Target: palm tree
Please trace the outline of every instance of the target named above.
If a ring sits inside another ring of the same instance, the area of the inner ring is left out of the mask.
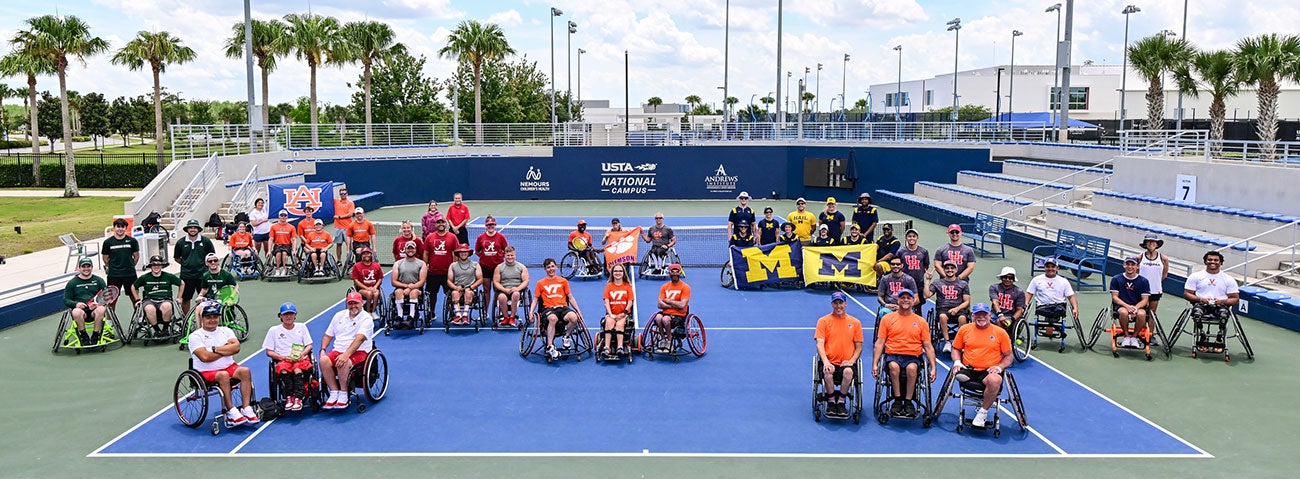
[[[343,26],[342,33],[352,47],[351,59],[361,62],[363,69],[365,104],[365,137],[367,146],[372,144],[371,128],[372,118],[372,108],[371,83],[372,69],[376,62],[382,62],[397,53],[406,51],[405,45],[394,42],[395,35],[392,29],[386,24],[374,21],[363,22],[349,22]]]
[[[1209,93],[1212,98],[1209,110],[1211,120],[1210,135],[1212,155],[1219,156],[1222,152],[1222,142],[1224,135],[1224,122],[1226,115],[1225,98],[1236,96],[1239,92],[1242,82],[1235,69],[1233,55],[1228,51],[1220,50],[1209,52],[1199,52],[1192,59],[1191,66],[1200,78],[1198,89]],[[1185,90],[1191,97],[1195,98],[1201,93],[1197,89]]]
[[[52,62],[56,70],[59,83],[63,143],[65,154],[65,186],[64,197],[80,197],[75,178],[75,161],[72,144],[72,136],[66,76],[70,57],[79,61],[84,65],[86,56],[93,56],[108,51],[110,47],[106,40],[91,35],[89,25],[76,16],[58,17],[53,14],[27,19],[28,30],[18,32],[15,43],[31,46],[35,54]]]
[[[657,107],[663,104],[663,100],[659,97],[655,96],[648,99],[646,104],[652,107],[654,113],[657,113]]]
[[[696,106],[702,102],[702,100],[700,96],[692,94],[685,97],[684,100],[688,103],[690,111],[688,113],[688,118],[693,117]],[[693,124],[693,118],[688,121]]]
[[[16,95],[16,90],[10,87],[6,84],[0,83],[0,136],[4,136],[7,137],[8,126],[7,119],[7,113],[4,108],[3,101],[8,98]]]
[[[1247,38],[1238,41],[1234,55],[1236,70],[1243,83],[1256,85],[1259,114],[1256,129],[1261,142],[1261,149],[1265,159],[1276,159],[1275,152],[1277,132],[1277,101],[1280,93],[1279,80],[1300,81],[1300,38],[1292,35],[1279,36],[1275,34],[1265,34],[1257,37]]]
[[[1130,46],[1128,52],[1130,64],[1148,83],[1147,102],[1147,117],[1145,125],[1146,130],[1156,130],[1163,129],[1164,121],[1164,89],[1163,80],[1165,72],[1172,72],[1179,89],[1184,91],[1196,88],[1190,74],[1190,61],[1196,50],[1184,39],[1175,39],[1163,34],[1157,34],[1142,39]]]
[[[801,98],[803,103],[800,106],[801,112],[810,111],[809,107],[811,106],[812,102],[815,98],[815,95],[811,92],[804,92]]]
[[[766,96],[759,99],[760,103],[764,104],[765,117],[770,121],[770,112],[769,114],[770,105],[776,101],[772,96]]]
[[[137,71],[148,65],[152,73],[153,85],[153,102],[154,106],[156,163],[157,171],[161,172],[165,167],[163,152],[163,121],[161,97],[160,74],[165,71],[167,64],[184,64],[196,58],[194,50],[182,44],[181,40],[165,31],[159,32],[138,31],[137,36],[116,52],[111,61],[115,64],[125,65],[132,71]]]
[[[40,171],[40,142],[36,103],[36,79],[38,75],[54,74],[55,70],[52,61],[45,57],[36,55],[33,47],[22,41],[27,36],[19,35],[10,42],[15,48],[13,52],[0,59],[0,75],[7,76],[26,76],[27,87],[18,89],[24,97],[24,101],[29,115],[29,123],[28,134],[31,141],[33,177],[35,186],[43,186]]]
[[[341,33],[341,25],[336,18],[308,13],[306,14],[287,14],[284,18],[288,26],[286,33],[278,47],[281,51],[294,51],[297,58],[307,61],[310,72],[310,85],[309,108],[313,148],[319,145],[318,131],[317,68],[323,65],[340,63],[346,57],[348,50],[346,41]]]
[[[481,96],[481,79],[482,67],[485,62],[493,62],[516,53],[506,40],[505,35],[498,25],[490,23],[485,25],[477,21],[462,21],[448,37],[446,45],[439,50],[438,55],[442,58],[455,58],[460,64],[472,67],[474,79],[476,142],[483,143]]]
[[[287,26],[278,20],[263,21],[254,19],[251,23],[251,39],[252,55],[261,72],[262,116],[262,125],[268,125],[270,112],[269,101],[269,73],[275,69],[277,56],[287,53],[279,48],[285,41]],[[244,53],[244,22],[237,22],[232,29],[232,36],[227,39],[225,45],[225,55],[229,58],[241,58]]]

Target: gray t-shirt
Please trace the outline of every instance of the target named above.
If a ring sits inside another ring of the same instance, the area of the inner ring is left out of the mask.
[[[936,263],[941,264],[946,261],[954,261],[957,263],[958,273],[960,275],[968,263],[976,263],[975,251],[970,246],[963,244],[958,246],[954,246],[950,244],[945,244],[935,251],[934,259]]]
[[[672,228],[665,225],[664,227],[654,226],[649,227],[646,234],[651,238],[651,244],[655,246],[666,247],[673,238],[674,234]]]
[[[424,262],[419,259],[408,260],[407,258],[394,263],[394,268],[396,272],[397,281],[406,284],[412,284],[418,281],[420,269],[424,267]]]
[[[1026,299],[1023,290],[1014,284],[1009,288],[1003,288],[1001,281],[989,286],[989,296],[992,308],[996,312],[1002,312],[1008,314],[1014,313],[1015,309],[1026,307]]]
[[[915,284],[919,285],[924,284],[925,273],[930,267],[930,258],[929,253],[925,248],[918,245],[915,251],[909,250],[905,247],[901,247],[895,252],[895,256],[901,259],[903,263],[903,270],[905,274],[913,278]]]
[[[882,304],[887,303],[896,303],[898,292],[904,289],[914,292],[914,298],[917,290],[916,284],[912,277],[905,274],[896,276],[892,274],[888,274],[879,279],[877,287],[878,289],[878,298]]]
[[[967,281],[958,279],[950,281],[944,278],[935,278],[930,285],[929,290],[934,293],[936,308],[941,309],[950,309],[959,305],[964,301],[963,295],[970,295],[970,289]]]
[[[519,286],[523,281],[522,276],[526,266],[516,261],[513,266],[506,263],[499,265],[496,270],[500,275],[500,283],[506,288],[514,288]]]
[[[451,264],[448,271],[451,276],[453,284],[462,287],[468,287],[474,283],[476,276],[475,272],[478,266],[473,260],[464,262],[456,261]]]

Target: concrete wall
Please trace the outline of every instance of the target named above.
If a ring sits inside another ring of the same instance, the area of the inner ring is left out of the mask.
[[[191,179],[200,171],[207,158],[198,158],[194,159],[172,162],[168,167],[144,188],[139,196],[128,202],[124,203],[124,214],[135,215],[137,223],[151,212],[163,213],[168,209]]]
[[[1143,158],[1118,158],[1115,163],[1111,189],[1118,191],[1174,199],[1178,174],[1196,176],[1196,199],[1197,203],[1227,206],[1300,216],[1300,181],[1300,168],[1252,165],[1248,163],[1208,163],[1204,161]]]
[[[1065,162],[1082,166],[1094,166],[1115,157],[1120,153],[1120,149],[1084,145],[1076,146],[1065,144],[992,144],[990,148],[993,159],[1029,159],[1043,161]]]

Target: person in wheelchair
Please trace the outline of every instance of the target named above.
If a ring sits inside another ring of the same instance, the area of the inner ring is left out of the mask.
[[[890,415],[912,417],[917,416],[915,392],[917,380],[935,381],[936,359],[929,331],[929,327],[924,318],[911,311],[916,294],[906,288],[897,293],[897,310],[882,317],[877,328],[872,360],[872,378],[879,378],[881,362],[887,367],[893,400]],[[929,373],[927,378],[918,378],[922,360],[926,361]]]
[[[298,230],[288,222],[288,211],[283,209],[279,211],[277,222],[270,226],[271,255],[274,259],[274,276],[287,276],[286,268],[293,255],[293,246]]]
[[[597,251],[593,246],[593,239],[591,235],[587,230],[587,223],[584,219],[580,219],[577,223],[576,230],[569,233],[567,246],[569,250],[578,253],[589,268],[598,265],[597,255]]]
[[[1032,279],[1027,290],[1028,295],[1032,296],[1037,303],[1035,314],[1051,321],[1062,321],[1067,314],[1066,302],[1070,303],[1069,313],[1076,322],[1078,318],[1078,305],[1074,290],[1067,279],[1058,276],[1059,265],[1054,257],[1048,257],[1044,264],[1044,273]],[[1045,333],[1050,336],[1054,333],[1053,327],[1048,326]]]
[[[932,281],[927,290],[926,296],[935,298],[935,319],[938,324],[938,330],[942,335],[941,352],[949,352],[951,347],[950,342],[951,338],[948,325],[955,322],[959,328],[967,323],[968,319],[971,294],[967,281],[959,279],[957,275],[957,264],[952,261],[945,261],[943,268],[943,277]]]
[[[349,407],[350,377],[354,365],[363,365],[373,346],[374,325],[373,317],[362,309],[363,299],[359,293],[350,292],[345,297],[346,309],[335,314],[322,339],[322,346],[318,362],[328,393],[322,409],[345,409]]]
[[[346,234],[349,240],[350,248],[353,258],[360,258],[360,253],[363,248],[372,249],[372,240],[375,235],[375,228],[374,224],[365,218],[365,213],[363,208],[357,207],[353,214],[353,219],[346,232]]]
[[[750,223],[743,219],[735,223],[735,232],[730,237],[729,242],[729,246],[734,246],[743,248],[747,247],[751,247],[755,245],[755,238],[750,229]]]
[[[854,378],[861,373],[855,369],[863,349],[864,334],[860,320],[846,313],[847,294],[837,291],[831,295],[832,312],[818,319],[815,334],[816,347],[822,369],[823,388],[828,394],[827,417],[848,418],[847,396],[853,390]]]
[[[1150,286],[1147,280],[1139,274],[1139,260],[1137,256],[1131,256],[1124,259],[1124,272],[1116,275],[1111,279],[1109,288],[1112,298],[1112,311],[1116,314],[1121,328],[1124,332],[1124,336],[1119,345],[1120,347],[1139,348],[1143,346],[1143,340],[1139,333],[1147,328],[1147,309],[1150,290]],[[1136,322],[1134,329],[1128,329],[1131,321]]]
[[[499,326],[505,326],[512,327],[517,325],[516,312],[521,300],[525,299],[530,281],[527,267],[521,263],[517,261],[517,252],[513,246],[504,247],[504,262],[497,267],[493,274],[494,291],[496,292],[497,310],[500,315]]]
[[[625,344],[626,338],[624,332],[631,313],[631,309],[635,302],[635,290],[628,281],[625,263],[616,263],[610,267],[610,275],[603,293],[603,299],[606,313],[603,323],[603,344],[606,349],[598,353],[608,356],[625,356],[630,352]],[[616,345],[614,349],[610,349],[610,345]]]
[[[834,246],[838,244],[840,240],[830,235],[830,228],[827,224],[822,224],[817,227],[816,234],[812,239],[810,244],[813,246]]]
[[[884,313],[891,311],[898,311],[900,306],[897,301],[899,293],[903,291],[918,291],[914,278],[904,273],[902,258],[894,258],[889,260],[887,274],[878,280],[877,287],[878,304],[882,307],[879,316],[883,317]]]
[[[204,298],[209,299],[215,299],[217,292],[226,286],[233,286],[238,293],[238,281],[234,275],[227,270],[221,268],[221,261],[216,254],[209,253],[205,259],[205,263],[208,269],[203,273],[198,294]]]
[[[107,305],[99,304],[92,309],[89,304],[98,293],[107,288],[107,282],[102,278],[93,274],[94,263],[90,257],[83,257],[78,262],[77,274],[66,283],[63,296],[63,301],[66,307],[70,309],[70,313],[76,325],[76,332],[81,345],[88,345],[97,344],[102,336],[105,318],[108,313]],[[85,323],[87,319],[93,320],[93,333],[86,333],[85,328]]]
[[[307,259],[313,272],[312,276],[326,276],[326,271],[325,264],[329,246],[333,243],[333,239],[329,233],[325,231],[324,222],[319,219],[314,219],[314,228],[303,237],[303,242],[307,255]]]
[[[1010,334],[1010,330],[1014,321],[1023,317],[1027,306],[1026,295],[1016,284],[1016,272],[1013,267],[1004,266],[997,277],[998,282],[989,286],[989,297],[992,307],[993,321]]]
[[[242,276],[244,272],[254,267],[253,252],[254,240],[247,223],[241,222],[236,225],[236,231],[227,238],[227,245],[233,257],[232,261],[231,268],[240,271]]]
[[[295,324],[297,312],[295,304],[291,302],[285,302],[280,306],[278,315],[281,322],[269,329],[262,345],[273,364],[276,377],[269,379],[281,385],[279,389],[285,397],[284,402],[284,409],[293,411],[302,410],[302,398],[313,392],[307,389],[308,382],[315,378],[309,376],[313,372],[311,354],[313,350],[312,338],[306,326]]]
[[[238,365],[232,357],[240,352],[240,343],[231,329],[221,325],[221,305],[215,301],[207,301],[197,306],[200,311],[200,328],[189,334],[187,342],[192,358],[192,365],[208,383],[216,383],[221,391],[223,408],[226,412],[226,421],[228,425],[254,424],[261,421],[251,406],[253,391],[250,368]],[[231,379],[235,379],[244,385],[241,389],[241,407],[235,407],[231,393],[232,388]]]
[[[861,227],[855,223],[850,225],[848,235],[843,238],[842,244],[847,245],[855,245],[870,244],[871,242],[867,240],[867,237],[861,233]]]
[[[412,327],[417,315],[417,308],[423,293],[423,288],[428,276],[428,268],[424,261],[418,258],[418,243],[411,241],[404,246],[404,258],[394,263],[390,278],[390,282],[394,289],[393,294],[393,317],[397,323],[395,329],[408,329]]]
[[[380,284],[383,274],[380,264],[374,260],[374,252],[370,247],[364,246],[358,250],[359,261],[354,265],[350,273],[354,288],[365,298],[365,309],[373,315],[377,302],[382,301]]]
[[[167,261],[160,255],[155,255],[150,258],[149,267],[149,272],[137,278],[132,287],[138,300],[135,307],[143,307],[143,316],[148,322],[152,330],[151,335],[155,337],[164,337],[170,329],[170,323],[175,313],[173,309],[173,288],[181,286],[182,282],[179,277],[163,271]]]
[[[1184,284],[1184,297],[1191,305],[1198,348],[1215,354],[1224,352],[1226,327],[1231,318],[1231,308],[1239,303],[1239,291],[1235,280],[1221,270],[1224,256],[1216,251],[1209,251],[1203,255],[1204,270],[1191,273]],[[1208,326],[1217,325],[1218,329],[1215,341],[1208,341],[1209,335]],[[1203,348],[1198,343],[1213,344]]]
[[[655,266],[652,262],[652,267],[661,268],[664,259],[668,258],[668,251],[675,246],[677,240],[672,229],[664,224],[664,216],[662,212],[656,212],[654,215],[655,226],[648,227],[642,235],[642,239],[646,242],[651,244],[650,256],[659,260],[660,264]]]
[[[455,249],[456,261],[449,266],[447,284],[450,290],[450,298],[454,308],[452,324],[466,325],[470,323],[471,308],[475,303],[475,294],[477,290],[483,283],[482,272],[478,263],[469,259],[471,251],[467,245],[462,244]]]
[[[573,346],[572,336],[581,313],[576,300],[572,295],[568,280],[557,275],[558,267],[557,262],[552,258],[547,258],[542,262],[546,276],[538,281],[535,286],[539,320],[546,333],[546,350],[552,359],[558,359],[561,353],[553,346],[557,328],[562,325],[565,329],[562,340],[562,346],[567,349]]]
[[[670,331],[672,335],[666,335],[660,339],[661,343],[656,346],[657,352],[670,353],[672,349],[671,342],[673,336],[683,337],[685,333],[685,320],[688,314],[691,288],[682,278],[682,266],[675,263],[667,267],[670,281],[661,286],[657,304],[663,314],[656,317],[659,327],[665,331]]]
[[[1009,335],[1001,328],[991,328],[991,310],[987,304],[978,303],[973,306],[973,324],[964,325],[958,332],[952,346],[951,353],[954,367],[957,371],[956,378],[964,388],[983,392],[983,400],[970,425],[980,428],[985,427],[989,408],[993,406],[1001,390],[1002,384],[1002,373],[1012,362],[1011,343]]]

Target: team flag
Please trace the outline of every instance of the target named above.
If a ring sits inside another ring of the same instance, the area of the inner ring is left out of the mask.
[[[291,220],[303,218],[304,214],[303,207],[310,205],[315,209],[314,218],[328,219],[334,217],[334,182],[321,182],[319,183],[292,183],[267,185],[268,193],[268,213],[273,220],[281,209],[287,210]],[[332,220],[327,220],[326,225],[332,224]]]
[[[800,243],[779,243],[743,248],[735,246],[730,247],[730,257],[735,279],[735,287],[740,288],[756,287],[767,284],[774,284],[798,279],[803,262]]]
[[[609,244],[605,246],[604,252],[607,268],[615,264],[622,263],[636,263],[638,256],[638,249],[641,232],[641,227],[636,227],[629,230],[615,231],[608,231]]]
[[[871,285],[876,284],[876,276],[873,266],[876,256],[876,244],[871,244],[821,247],[803,247],[803,274],[805,283],[830,282],[838,282]]]

